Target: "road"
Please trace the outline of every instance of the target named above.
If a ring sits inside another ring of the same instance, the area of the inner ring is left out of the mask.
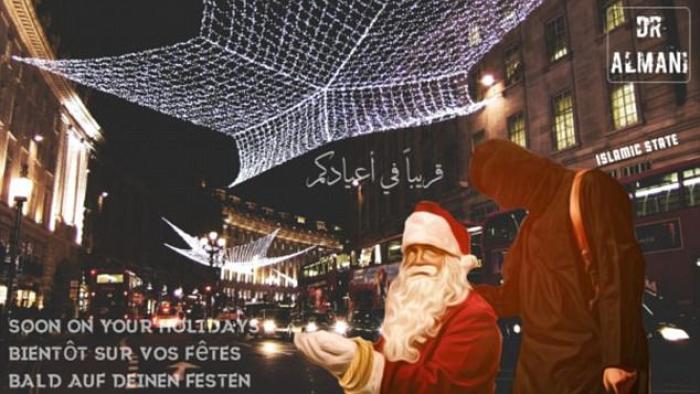
[[[73,374],[86,376],[81,393],[97,392],[101,394],[130,392],[139,393],[194,392],[215,393],[219,392],[255,394],[287,392],[292,393],[326,394],[342,393],[335,380],[324,370],[309,363],[299,354],[291,343],[279,340],[243,340],[231,335],[206,335],[171,334],[167,335],[146,335],[123,337],[108,337],[100,336],[73,338],[75,346],[85,346],[91,349],[109,347],[120,359],[113,361],[99,361],[95,351],[90,351],[84,361],[55,361],[11,362],[7,372],[3,374],[1,393],[70,393],[79,391],[77,383],[68,389]],[[32,376],[41,375],[45,377],[43,384],[49,385],[48,376],[54,374],[61,377],[61,388],[29,388],[9,390],[8,375],[13,373]],[[186,348],[195,349],[205,342],[210,351],[207,361],[189,360],[185,363],[182,356],[186,354]],[[98,389],[95,381],[89,380],[105,373],[105,382]],[[66,338],[59,339],[42,340],[45,345],[52,344],[65,344]],[[139,386],[137,375],[152,377]],[[225,361],[210,360],[214,358],[220,359],[222,354],[229,359]],[[169,360],[167,350],[178,357]],[[115,388],[115,384],[123,387]]]
[[[7,373],[2,374],[0,393],[97,393],[102,394],[131,392],[136,393],[200,392],[215,393],[277,393],[336,394],[342,393],[335,380],[326,371],[307,362],[289,342],[274,339],[258,340],[246,340],[227,334],[208,335],[171,334],[165,335],[111,336],[86,336],[73,339],[76,346],[85,346],[90,349],[84,361],[54,361],[10,362]],[[653,393],[698,393],[697,377],[686,378],[675,376],[672,381],[656,379]],[[513,346],[505,345],[501,371],[497,380],[498,394],[510,393],[515,361],[517,354]],[[54,374],[61,379],[61,388],[39,387],[9,390],[8,374],[32,377],[32,383],[37,383],[35,376],[40,375],[44,378],[43,384],[49,386],[48,377]],[[206,347],[221,352],[207,352],[209,360],[200,362],[201,358],[185,360],[184,356],[189,348],[191,352],[204,343],[200,341],[206,341]],[[51,345],[56,344],[64,345],[69,338],[43,338],[24,343]],[[100,361],[96,348],[109,349],[120,359],[114,361]],[[105,378],[98,388],[98,380],[101,373]],[[86,379],[71,382],[74,376]],[[150,377],[139,384],[139,377]],[[115,384],[123,386],[115,389]],[[67,388],[73,382],[73,388]]]

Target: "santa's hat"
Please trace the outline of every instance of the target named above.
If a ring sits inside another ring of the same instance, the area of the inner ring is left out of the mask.
[[[459,222],[447,211],[438,204],[430,201],[421,201],[416,206],[413,213],[406,220],[403,234],[402,245],[402,252],[410,245],[417,244],[430,245],[456,256],[461,257],[469,262],[470,267],[474,265],[473,258],[470,254],[470,237],[464,225]]]

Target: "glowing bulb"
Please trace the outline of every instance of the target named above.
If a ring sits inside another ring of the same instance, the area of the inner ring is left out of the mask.
[[[218,238],[218,235],[216,231],[211,231],[208,235],[209,240],[214,241]]]
[[[493,75],[491,74],[485,74],[481,79],[481,84],[486,87],[490,87],[491,86],[495,83],[495,79]]]
[[[485,105],[471,100],[465,85],[469,73],[490,49],[540,4],[543,0],[497,0],[467,1],[431,0],[403,2],[338,0],[334,1],[302,2],[292,10],[281,0],[242,2],[234,0],[205,0],[199,36],[177,44],[110,57],[69,60],[14,58],[80,83],[175,117],[228,134],[235,139],[240,159],[240,169],[234,185],[323,145],[353,136],[422,125],[469,114]]]

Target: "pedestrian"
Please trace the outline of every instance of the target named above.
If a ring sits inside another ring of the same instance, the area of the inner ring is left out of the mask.
[[[481,285],[475,288],[494,308],[500,317],[519,316],[522,321],[523,332],[514,382],[514,393],[645,393],[648,389],[648,353],[642,318],[642,298],[645,268],[642,254],[635,238],[630,200],[620,184],[604,172],[597,170],[587,171],[581,179],[579,199],[585,236],[590,245],[590,267],[583,260],[571,218],[570,207],[571,189],[576,172],[505,140],[489,140],[477,146],[470,164],[470,176],[472,185],[504,209],[525,208],[528,214],[505,258],[502,286]]]

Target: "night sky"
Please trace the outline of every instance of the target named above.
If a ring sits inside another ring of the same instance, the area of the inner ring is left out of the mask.
[[[106,138],[97,155],[98,160],[109,161],[123,173],[141,180],[163,201],[163,216],[181,216],[167,210],[185,206],[179,200],[189,192],[198,188],[204,179],[209,187],[226,187],[236,176],[238,164],[235,142],[223,134],[185,122],[100,92],[85,89],[89,94],[88,107],[104,131]],[[198,34],[201,19],[202,3],[198,0],[175,1],[169,0],[43,0],[37,7],[42,18],[48,17],[48,34],[58,37],[58,58],[81,58],[110,56],[167,45],[188,39]],[[351,219],[352,192],[342,189],[307,189],[304,183],[307,176],[314,176],[313,161],[315,154],[311,153],[269,171],[233,189],[233,193],[246,199],[279,210],[300,214],[345,226]]]

